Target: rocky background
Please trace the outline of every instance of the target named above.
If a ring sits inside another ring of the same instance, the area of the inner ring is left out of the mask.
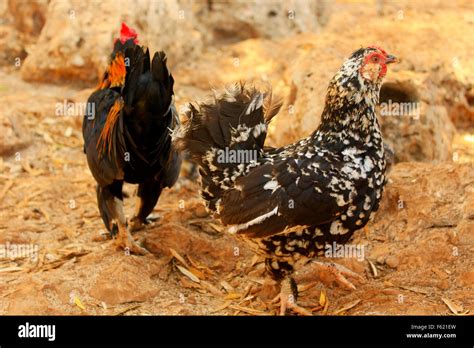
[[[263,88],[271,87],[284,100],[284,107],[271,126],[269,144],[283,145],[312,133],[319,121],[328,81],[352,50],[375,43],[403,60],[389,71],[381,93],[381,103],[415,102],[420,107],[416,115],[380,116],[385,139],[395,150],[395,163],[376,221],[355,235],[351,243],[365,246],[365,258],[336,259],[365,278],[355,291],[344,290],[322,275],[300,281],[302,304],[320,314],[443,314],[462,315],[474,311],[474,59],[474,8],[471,1],[337,1],[311,0],[200,1],[184,0],[146,1],[0,0],[0,94],[3,102],[0,111],[0,245],[17,244],[38,246],[37,258],[0,257],[0,314],[228,314],[267,315],[277,311],[268,301],[277,291],[264,277],[262,259],[253,256],[244,244],[226,235],[221,226],[207,215],[197,194],[198,186],[184,175],[174,188],[165,192],[154,212],[162,218],[138,236],[154,254],[142,258],[115,252],[104,235],[95,200],[94,184],[82,152],[81,126],[83,111],[75,107],[86,101],[105,65],[122,20],[137,30],[140,42],[153,50],[165,49],[176,83],[176,104],[182,112],[188,102],[205,98],[211,90],[239,80],[248,80]],[[130,215],[133,210],[132,199],[125,204]],[[133,196],[133,187],[125,188]]]

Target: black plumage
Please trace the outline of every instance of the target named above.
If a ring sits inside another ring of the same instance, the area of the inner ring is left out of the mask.
[[[190,108],[187,121],[174,136],[177,146],[190,152],[192,158],[199,164],[202,184],[202,196],[215,217],[228,227],[229,232],[241,236],[267,258],[267,267],[274,278],[285,281],[282,288],[289,288],[294,262],[303,256],[311,258],[323,254],[326,244],[346,243],[355,231],[365,226],[379,206],[385,180],[386,162],[383,142],[375,111],[381,83],[387,69],[386,65],[394,61],[394,57],[377,47],[369,47],[355,51],[330,82],[320,125],[311,135],[297,142],[281,148],[264,148],[269,120],[278,112],[278,105],[272,102],[271,93],[263,93],[242,84],[237,84],[212,100]],[[229,153],[247,154],[248,161],[230,161]]]
[[[179,119],[173,103],[173,87],[174,81],[166,66],[166,55],[162,52],[156,52],[151,62],[148,49],[136,44],[136,34],[126,26],[122,28],[122,38],[116,41],[108,68],[97,89],[89,98],[88,102],[95,115],[85,115],[83,123],[84,150],[87,156],[88,165],[97,183],[97,195],[99,210],[105,225],[112,235],[116,235],[118,245],[135,253],[147,252],[134,243],[129,231],[141,228],[156,204],[163,188],[172,186],[178,178],[181,162],[181,157],[171,143],[170,132],[179,125]],[[123,211],[123,199],[122,190],[123,182],[138,184],[138,195],[139,201],[136,214],[127,225]]]

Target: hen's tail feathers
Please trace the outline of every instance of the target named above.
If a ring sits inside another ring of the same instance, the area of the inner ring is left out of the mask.
[[[174,132],[173,136],[174,142],[178,149],[188,151],[194,161],[198,163],[205,172],[221,172],[230,167],[239,166],[237,162],[233,161],[219,160],[220,154],[241,153],[245,159],[245,152],[257,153],[257,157],[262,156],[269,122],[278,112],[281,106],[281,101],[275,101],[270,91],[263,93],[252,87],[247,88],[241,81],[228,88],[220,95],[215,94],[210,102],[206,102],[196,106],[189,104],[189,111],[185,114],[188,118],[178,131]]]

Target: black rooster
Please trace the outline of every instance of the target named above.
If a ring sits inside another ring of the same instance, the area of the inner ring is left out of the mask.
[[[117,245],[133,253],[143,254],[148,251],[135,243],[129,231],[141,228],[156,204],[163,188],[172,186],[177,180],[181,164],[181,157],[172,146],[170,132],[180,123],[173,102],[173,78],[168,71],[166,64],[166,55],[162,52],[156,52],[151,63],[148,49],[137,45],[137,34],[122,23],[121,38],[116,40],[109,65],[97,89],[89,98],[88,102],[93,114],[85,115],[83,123],[84,150],[86,154],[89,167],[97,183],[97,198],[100,213],[107,229],[117,240]],[[123,209],[123,197],[122,190],[123,182],[138,184],[138,192],[139,202],[135,216],[131,219],[128,229]]]
[[[375,111],[382,81],[387,71],[387,65],[397,59],[378,47],[369,47],[355,51],[331,80],[320,125],[310,136],[285,147],[274,149],[264,147],[268,123],[280,108],[271,102],[271,95],[237,84],[210,102],[201,104],[198,108],[191,105],[187,122],[172,136],[178,148],[188,150],[200,167],[202,194],[210,211],[228,227],[229,232],[243,237],[259,252],[265,254],[267,268],[273,277],[282,282],[280,297],[282,315],[288,306],[299,313],[310,314],[294,302],[296,285],[291,276],[295,262],[302,257],[309,258],[324,254],[326,244],[346,243],[355,231],[365,226],[379,205],[385,181],[386,161],[384,146]],[[345,285],[354,286],[342,275],[355,276],[347,269],[330,262],[327,268]]]

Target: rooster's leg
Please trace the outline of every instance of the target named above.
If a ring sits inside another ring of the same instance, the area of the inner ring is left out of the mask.
[[[160,196],[162,189],[161,181],[153,180],[142,183],[138,185],[136,212],[134,216],[130,221],[130,230],[134,231],[142,229],[147,222],[147,218],[153,210]]]
[[[136,244],[127,228],[125,216],[123,210],[122,182],[117,181],[112,184],[105,187],[97,186],[97,195],[100,212],[106,226],[112,235],[112,236],[116,238],[116,245],[119,247],[132,253],[142,255],[147,253],[147,250]]]
[[[321,273],[325,273],[330,275],[333,280],[334,280],[341,286],[348,289],[355,290],[356,288],[354,284],[346,278],[351,278],[356,280],[360,282],[364,282],[364,278],[358,274],[343,266],[332,262],[311,261],[298,271],[298,278],[310,278],[314,279],[316,274],[318,274],[321,280]]]

